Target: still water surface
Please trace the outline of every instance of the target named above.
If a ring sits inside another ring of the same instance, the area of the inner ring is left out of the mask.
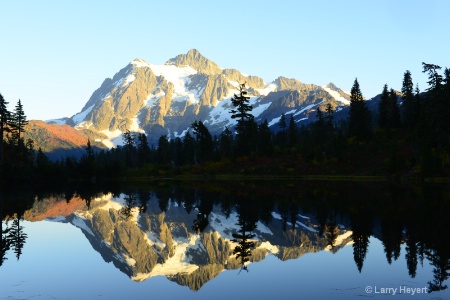
[[[2,194],[2,245],[9,242],[9,250],[3,251],[0,269],[0,299],[276,299],[350,299],[362,297],[379,298],[393,297],[404,299],[450,299],[450,293],[447,288],[450,266],[448,212],[449,207],[448,190],[436,186],[417,189],[357,184],[332,186],[316,183],[307,185],[295,183],[265,182],[265,184],[159,184],[154,186],[118,188],[77,192],[76,188],[62,192],[20,195],[20,204],[12,192]],[[23,243],[13,243],[21,234]],[[16,236],[9,233],[18,228]]]

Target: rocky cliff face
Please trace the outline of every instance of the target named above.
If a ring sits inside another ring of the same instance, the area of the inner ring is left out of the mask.
[[[184,135],[195,120],[202,120],[213,134],[220,134],[226,126],[232,128],[236,123],[230,116],[231,99],[239,90],[239,84],[245,83],[248,90],[256,122],[268,121],[270,125],[275,125],[282,113],[293,115],[297,122],[307,121],[312,111],[331,102],[333,109],[348,105],[348,95],[332,84],[322,87],[312,84],[306,84],[295,79],[291,79],[280,76],[271,83],[267,83],[257,76],[246,75],[234,69],[221,69],[217,64],[206,58],[197,50],[193,49],[167,61],[164,65],[153,65],[137,58],[111,78],[107,78],[93,94],[79,113],[70,118],[52,121],[70,125],[81,131],[89,130],[99,135],[95,140],[109,147],[122,143],[121,133],[126,130],[147,133],[149,141],[155,141],[163,134],[167,134],[171,138]]]

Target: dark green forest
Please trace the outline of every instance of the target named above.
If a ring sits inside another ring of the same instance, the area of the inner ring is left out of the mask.
[[[0,95],[0,133],[2,137],[0,148],[0,178],[1,182],[40,180],[104,180],[122,178],[189,176],[237,175],[248,176],[283,176],[296,177],[322,175],[345,176],[378,176],[420,181],[428,177],[450,177],[450,122],[448,115],[450,108],[450,70],[433,64],[423,63],[423,71],[428,77],[428,87],[422,92],[415,86],[410,71],[404,72],[401,92],[390,89],[387,84],[380,88],[381,93],[376,109],[370,107],[364,97],[357,78],[351,89],[350,105],[347,117],[338,119],[331,105],[322,110],[318,107],[315,121],[305,125],[298,125],[291,116],[281,115],[275,130],[270,129],[267,120],[260,123],[255,122],[244,83],[240,87],[240,93],[232,99],[233,107],[230,111],[237,124],[234,129],[226,128],[219,136],[212,136],[205,124],[200,119],[192,123],[191,130],[182,138],[170,139],[164,135],[159,137],[157,145],[149,145],[146,134],[127,131],[123,133],[124,146],[106,150],[102,150],[92,147],[90,141],[86,140],[85,153],[81,158],[69,157],[53,162],[39,149],[35,149],[33,140],[24,140],[23,134],[27,119],[20,99],[12,112],[7,109],[8,102]]]

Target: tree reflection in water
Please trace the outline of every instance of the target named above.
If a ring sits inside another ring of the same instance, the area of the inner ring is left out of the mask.
[[[163,185],[145,187],[121,189],[117,186],[108,188],[92,185],[77,187],[64,187],[59,191],[60,199],[70,204],[71,197],[75,195],[86,201],[87,210],[95,209],[96,198],[111,192],[115,195],[123,194],[124,204],[120,211],[121,216],[128,219],[135,208],[142,214],[149,214],[159,207],[162,218],[169,216],[171,206],[184,207],[186,216],[176,216],[183,221],[188,220],[186,231],[208,234],[212,213],[216,214],[220,212],[225,219],[237,213],[237,228],[231,233],[232,240],[237,245],[225,255],[235,255],[235,266],[230,263],[229,268],[233,268],[240,264],[240,270],[248,270],[248,263],[255,260],[255,249],[261,239],[257,226],[258,221],[270,226],[276,222],[271,228],[278,236],[274,238],[285,251],[297,251],[301,255],[302,251],[319,251],[328,246],[331,251],[337,251],[342,240],[338,241],[344,230],[352,231],[354,263],[361,274],[369,247],[369,238],[374,237],[381,240],[387,263],[400,259],[401,244],[405,244],[406,273],[412,278],[416,277],[418,265],[426,258],[433,267],[432,279],[428,282],[430,291],[446,290],[450,271],[450,242],[446,237],[450,236],[450,222],[448,216],[450,212],[450,194],[443,188],[434,186],[415,189],[400,187],[342,186],[325,187],[321,185],[301,187],[296,184],[285,184],[278,182],[268,188],[269,185],[235,185],[231,188],[222,183],[216,185],[212,183],[205,184],[200,187]],[[44,191],[32,192],[2,189],[0,195],[0,216],[2,220],[0,248],[1,259],[0,266],[4,263],[8,252],[12,250],[18,259],[22,256],[27,236],[22,224],[23,219],[27,220],[26,212],[34,206],[43,205],[38,209],[45,209],[44,199],[59,193]],[[308,242],[311,250],[299,249],[304,246],[300,237],[303,231],[311,238]],[[312,230],[316,227],[316,231],[305,231],[305,226]],[[294,257],[285,255],[286,259]]]

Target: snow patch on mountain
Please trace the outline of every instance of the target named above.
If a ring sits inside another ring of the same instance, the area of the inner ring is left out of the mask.
[[[227,79],[228,83],[230,83],[232,85],[237,89],[239,89],[240,85],[238,82]]]
[[[136,78],[135,74],[131,74],[129,75],[125,78],[123,86],[124,85],[128,85],[132,83]]]
[[[79,125],[83,120],[84,122],[85,117],[91,112],[94,107],[94,105],[91,105],[90,107],[79,113],[72,117],[73,120],[75,124]]]
[[[279,251],[279,247],[271,244],[271,243],[267,241],[263,241],[258,248],[265,249],[268,251],[268,254],[277,254]]]
[[[129,128],[130,131],[133,132],[145,133],[145,131],[144,130],[140,128],[137,117],[131,119],[132,123]]]
[[[211,111],[209,115],[210,115],[210,119],[205,121],[204,123],[210,125],[218,124],[219,123],[223,123],[227,126],[232,126],[238,123],[236,119],[232,119],[231,116],[230,110],[232,106],[231,99],[231,97],[218,102],[218,103]]]
[[[282,216],[278,213],[276,212],[272,212],[272,214],[271,214],[274,219],[277,219],[282,220]]]
[[[188,248],[195,247],[199,239],[199,235],[193,235],[188,239],[178,240],[174,240],[175,251],[174,255],[170,257],[163,263],[157,263],[150,273],[138,273],[131,278],[135,281],[142,281],[148,278],[156,276],[172,276],[177,274],[184,273],[190,274],[199,268],[199,266],[189,263],[189,259],[186,255]]]
[[[136,260],[126,254],[123,254],[123,257],[128,265],[132,267],[134,267],[136,264]]]
[[[197,71],[190,67],[191,66],[178,67],[174,65],[157,65],[149,64],[149,66],[155,74],[157,76],[163,76],[167,81],[172,83],[174,87],[174,91],[176,95],[181,96],[189,96],[189,94],[193,94],[192,92],[186,91],[186,84],[190,82],[188,82],[188,76],[197,74]]]
[[[311,232],[317,233],[319,231],[315,229],[310,227],[299,221],[297,221],[296,224],[302,227]]]
[[[154,93],[149,94],[147,98],[144,101],[144,106],[149,107],[151,107],[155,105],[159,99],[165,95],[165,92],[161,90],[161,91],[157,92],[159,93],[153,94]]]
[[[85,219],[76,213],[78,212],[76,212],[72,221],[71,222],[72,224],[88,233],[89,234],[93,236],[95,236],[91,229],[89,228],[84,220]]]
[[[275,92],[277,89],[277,85],[275,83],[271,83],[267,85],[266,85],[264,89],[254,89],[257,91],[262,95],[266,96],[271,92]]]
[[[135,67],[139,68],[144,67],[150,67],[150,64],[145,61],[141,59],[136,59],[132,61],[131,64]]]
[[[266,104],[255,105],[253,108],[252,113],[255,116],[253,117],[257,117],[259,116],[268,109],[271,105],[271,103],[264,103]]]
[[[343,245],[344,242],[345,240],[350,238],[353,232],[350,230],[349,230],[344,233],[337,236],[334,242],[334,246]],[[331,251],[332,249],[331,245],[329,245],[323,250],[327,251]],[[344,244],[345,246],[350,245],[354,243],[353,240],[352,240]]]
[[[114,131],[104,130],[99,132],[107,136],[107,139],[102,140],[102,142],[106,147],[111,148],[121,145],[123,145],[122,135],[122,131],[118,129]]]
[[[313,104],[309,105],[295,113],[294,112],[294,116],[298,115],[306,111],[311,109],[316,106],[319,106],[323,101],[321,103],[317,104]]]
[[[263,233],[273,235],[273,232],[266,226],[260,221],[258,221],[256,228],[256,230],[260,232],[261,233]]]
[[[322,86],[322,88],[326,91],[334,98],[338,101],[345,105],[349,105],[350,103],[350,101],[341,96],[337,91],[331,90],[332,89],[325,87],[327,86]]]
[[[210,225],[214,230],[218,232],[221,236],[230,240],[233,239],[232,234],[233,231],[237,231],[240,230],[240,226],[236,223],[238,223],[238,214],[235,212],[231,213],[227,219],[224,215],[223,215],[212,212],[210,215]]]

